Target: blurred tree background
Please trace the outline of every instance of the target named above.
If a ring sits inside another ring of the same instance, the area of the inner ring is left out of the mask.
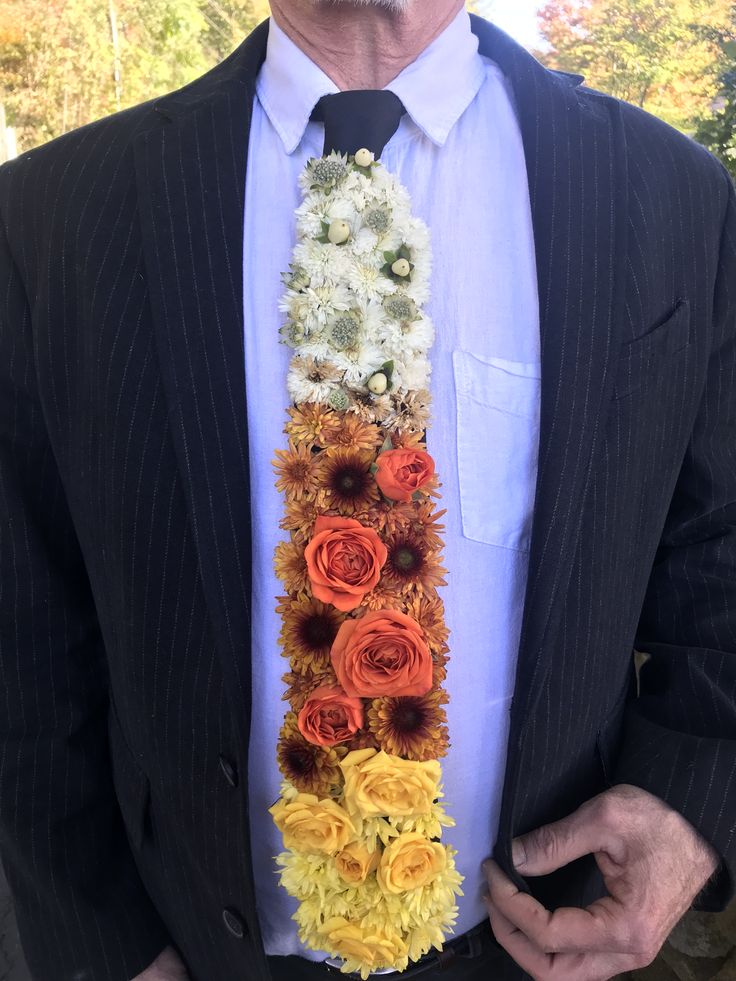
[[[258,22],[268,15],[267,0],[0,0],[0,104],[4,105],[8,124],[15,128],[19,150],[27,149],[95,118],[177,88],[226,56]],[[707,145],[736,173],[736,3],[731,0],[540,0],[539,25],[544,47],[535,54],[548,66],[584,74],[588,85],[640,105]],[[468,5],[492,17],[495,0],[478,0]]]
[[[736,4],[730,0],[546,0],[539,9],[539,28],[546,47],[536,55],[550,67],[584,74],[588,86],[613,94],[651,112],[705,144],[720,157],[736,177],[736,142],[733,129],[736,119]]]

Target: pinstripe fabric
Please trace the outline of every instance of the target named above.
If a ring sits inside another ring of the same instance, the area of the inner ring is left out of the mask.
[[[250,867],[246,769],[249,720],[249,485],[242,340],[242,212],[249,111],[268,28],[263,24],[225,63],[178,93],[83,128],[0,168],[0,562],[0,686],[0,848],[16,900],[23,944],[36,981],[125,981],[145,967],[168,941],[180,947],[194,981],[266,981]],[[614,781],[628,780],[656,792],[685,814],[723,854],[727,871],[736,866],[736,514],[736,215],[733,190],[719,165],[701,148],[646,115],[546,71],[498,30],[475,18],[482,48],[511,78],[521,115],[533,210],[542,320],[542,408],[539,474],[498,855],[507,870],[510,836],[556,818]],[[586,861],[527,886],[557,904],[592,895],[598,884]],[[702,901],[717,909],[733,890],[727,873]],[[632,648],[650,653],[635,696]],[[510,963],[505,978],[522,976]]]

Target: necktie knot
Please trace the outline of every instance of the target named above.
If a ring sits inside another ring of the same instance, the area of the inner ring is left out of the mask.
[[[325,123],[324,156],[334,150],[349,155],[364,147],[373,152],[376,158],[380,157],[385,146],[397,129],[405,109],[399,97],[389,90],[351,90],[324,96],[317,102],[312,112],[311,119]]]

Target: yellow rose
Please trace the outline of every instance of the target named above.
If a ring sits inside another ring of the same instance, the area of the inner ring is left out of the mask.
[[[380,858],[380,850],[369,851],[362,842],[355,842],[347,845],[336,857],[335,861],[338,873],[345,882],[357,885],[362,884],[370,873],[376,869]]]
[[[297,851],[335,854],[341,851],[356,832],[350,816],[341,806],[331,799],[322,799],[310,794],[300,793],[290,800],[281,799],[268,810],[282,834],[285,847]]]
[[[441,771],[439,762],[435,760],[422,762],[406,760],[370,748],[349,753],[340,764],[345,777],[344,802],[349,812],[363,818],[380,817],[415,817],[428,814],[438,796]]]
[[[398,893],[428,885],[444,872],[447,864],[446,849],[438,842],[434,842],[415,832],[407,832],[392,841],[384,850],[377,873],[377,879],[384,893]]]
[[[360,970],[362,978],[366,978],[370,971],[388,967],[405,968],[408,957],[407,945],[399,934],[388,929],[383,930],[376,928],[364,929],[360,922],[351,922],[342,917],[332,917],[325,922],[321,930],[323,948],[333,956],[341,957],[348,963],[344,966],[349,970]]]

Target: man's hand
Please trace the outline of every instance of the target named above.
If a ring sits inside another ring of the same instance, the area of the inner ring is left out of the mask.
[[[522,876],[545,875],[589,853],[594,855],[610,895],[585,908],[561,908],[551,913],[531,896],[521,893],[491,859],[484,863],[490,893],[485,898],[495,939],[535,981],[605,981],[619,974],[651,964],[670,932],[719,865],[718,854],[679,813],[650,793],[634,786],[619,785],[591,800],[567,818],[541,828],[513,841],[514,865]]]
[[[145,970],[131,981],[190,981],[188,973],[179,956],[173,947],[166,947],[153,963]]]

